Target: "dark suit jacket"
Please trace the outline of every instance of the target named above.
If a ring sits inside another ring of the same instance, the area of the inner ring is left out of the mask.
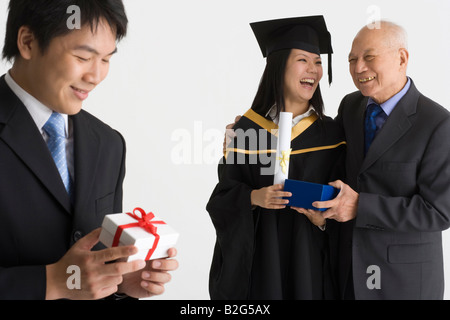
[[[72,205],[46,144],[34,122],[24,105],[10,89],[2,76],[0,80],[0,299],[45,299],[46,281],[45,265],[58,261],[67,251],[73,243],[94,229],[100,226],[105,214],[122,211],[122,184],[125,172],[125,143],[121,135],[85,111],[71,117],[73,121],[74,147],[75,195]]]
[[[376,137],[366,157],[364,157],[364,114],[368,98],[357,92],[348,95],[342,100],[337,119],[342,122],[345,130],[348,152],[346,166],[348,184],[359,193],[357,217],[352,221],[345,223],[341,235],[342,246],[340,272],[342,293],[351,282],[347,282],[351,269],[353,273],[354,294],[356,299],[442,299],[444,288],[443,258],[441,232],[450,226],[450,115],[448,111],[419,92],[412,82],[410,89],[397,105]],[[370,289],[366,282],[374,283],[375,279],[370,277],[376,274],[367,267],[378,266],[381,283],[381,289]]]

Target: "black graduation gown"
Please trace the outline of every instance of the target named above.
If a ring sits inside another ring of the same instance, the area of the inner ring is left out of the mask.
[[[211,299],[335,299],[333,280],[330,266],[328,232],[333,229],[333,221],[327,221],[327,231],[322,231],[303,215],[288,207],[280,210],[270,210],[259,207],[252,208],[250,194],[252,190],[273,185],[273,171],[270,163],[275,163],[277,138],[273,130],[278,128],[276,124],[250,109],[234,127],[236,137],[227,149],[226,160],[219,165],[219,181],[212,194],[206,208],[212,220],[217,236],[210,273],[209,288]],[[319,120],[316,114],[301,120],[292,130],[291,145],[292,149],[289,165],[289,178],[323,184],[342,178],[344,173],[345,145],[344,136],[340,126],[329,117]]]

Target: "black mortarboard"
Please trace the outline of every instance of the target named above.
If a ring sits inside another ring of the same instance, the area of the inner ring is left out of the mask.
[[[328,54],[328,75],[330,85],[332,81],[332,61],[331,57],[333,52],[331,42],[331,36],[327,29],[324,16],[311,16],[281,19],[249,23],[256,37],[264,58],[278,50],[295,48],[318,54]]]

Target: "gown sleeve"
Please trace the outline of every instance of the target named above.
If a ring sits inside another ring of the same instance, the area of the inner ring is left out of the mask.
[[[252,209],[250,196],[253,189],[250,184],[251,176],[251,166],[244,164],[231,164],[224,161],[218,167],[219,181],[212,193],[206,208],[210,216],[216,231],[216,241],[210,273],[209,291],[212,299],[246,299],[253,253],[254,233],[254,215]],[[231,158],[237,160],[236,154],[230,153],[227,158],[229,163]]]

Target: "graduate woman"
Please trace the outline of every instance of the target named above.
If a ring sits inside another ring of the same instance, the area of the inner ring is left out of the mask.
[[[223,164],[219,164],[219,181],[206,207],[216,230],[217,238],[210,273],[209,287],[211,299],[332,299],[336,297],[331,265],[329,233],[333,231],[332,222],[326,221],[318,214],[290,207],[286,198],[291,194],[283,191],[283,185],[274,185],[274,164],[276,160],[276,132],[280,111],[293,113],[291,145],[292,149],[289,160],[289,179],[325,184],[343,177],[343,162],[345,155],[345,143],[341,129],[331,118],[325,116],[319,85],[323,73],[320,53],[328,53],[328,76],[331,84],[331,38],[322,15],[257,22],[251,25],[267,63],[255,98],[251,107],[234,126],[236,136],[227,149]]]

